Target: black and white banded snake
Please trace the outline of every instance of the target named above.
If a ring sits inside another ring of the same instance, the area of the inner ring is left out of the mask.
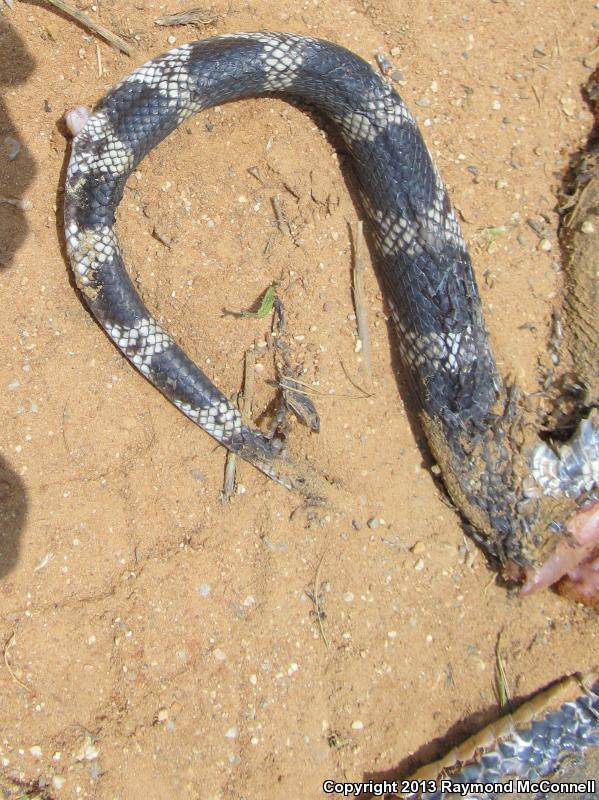
[[[127,359],[182,411],[219,442],[289,488],[310,493],[303,474],[286,454],[261,432],[245,426],[237,409],[184,353],[145,307],[125,270],[114,228],[115,213],[129,175],[154,146],[194,113],[229,100],[260,95],[280,95],[303,100],[332,122],[351,158],[375,246],[376,261],[398,337],[399,353],[414,390],[420,420],[450,496],[470,524],[478,541],[504,567],[504,573],[525,581],[525,591],[552,584],[567,574],[577,585],[578,596],[593,603],[599,594],[599,415],[595,407],[587,408],[569,443],[553,447],[525,433],[514,392],[505,387],[493,358],[467,248],[442,183],[415,122],[399,95],[365,62],[340,46],[302,36],[264,32],[225,35],[180,46],[136,69],[102,99],[91,116],[82,108],[66,116],[74,137],[66,179],[64,213],[67,248],[77,285],[94,316]]]

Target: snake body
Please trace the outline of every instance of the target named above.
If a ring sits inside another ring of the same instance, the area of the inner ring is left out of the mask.
[[[480,800],[491,800],[496,797],[541,797],[556,795],[558,783],[583,782],[575,771],[589,751],[593,760],[599,759],[599,683],[597,674],[592,673],[585,677],[573,676],[539,693],[512,713],[489,725],[438,761],[427,765],[412,776],[404,787],[409,790],[389,797],[402,797],[421,800],[446,800],[458,796]],[[590,800],[599,794],[599,773],[591,766],[582,773],[589,789],[575,795],[583,800]],[[540,792],[526,791],[526,781],[537,783],[547,781]],[[510,782],[514,791],[494,791],[491,787]],[[409,791],[410,781],[416,786],[421,782],[425,788],[421,791]],[[574,794],[565,790],[564,795]],[[568,774],[574,766],[573,775]]]
[[[193,113],[228,100],[265,94],[291,96],[308,102],[334,125],[351,157],[372,232],[386,298],[398,332],[398,346],[417,399],[420,418],[450,495],[494,557],[520,565],[535,563],[563,528],[572,504],[563,509],[564,484],[578,480],[575,502],[587,502],[599,480],[599,420],[592,414],[563,458],[539,443],[524,467],[522,431],[516,402],[503,383],[492,356],[470,258],[447,194],[414,120],[400,97],[365,61],[341,47],[321,40],[289,34],[248,33],[227,35],[183,45],[136,69],[103,98],[74,140],[67,172],[64,210],[67,247],[77,284],[93,314],[132,364],[190,418],[215,439],[290,488],[304,488],[305,477],[274,441],[243,423],[239,411],[177,345],[146,308],[126,273],[114,227],[115,215],[128,175],[154,146]],[[546,514],[544,496],[557,497]],[[523,485],[533,470],[535,487]]]
[[[528,434],[515,391],[504,384],[493,358],[469,255],[445,189],[414,120],[401,98],[365,61],[340,46],[309,37],[275,33],[246,33],[221,36],[180,46],[136,69],[101,100],[74,138],[66,176],[64,214],[67,251],[79,289],[94,316],[129,361],[194,422],[226,447],[290,488],[311,493],[306,477],[278,441],[244,424],[238,410],[182,350],[147,309],[126,272],[114,227],[116,211],[128,177],[149,151],[192,114],[225,101],[259,95],[282,95],[305,101],[334,126],[351,158],[373,239],[377,265],[398,336],[400,356],[412,384],[420,419],[450,495],[490,555],[520,571],[561,557],[572,539],[566,520],[579,509],[590,518],[599,495],[599,414],[592,407],[584,409],[579,427],[568,443],[553,447]],[[589,730],[597,737],[596,701]],[[592,534],[584,552],[593,550]],[[504,747],[499,762],[508,758]]]

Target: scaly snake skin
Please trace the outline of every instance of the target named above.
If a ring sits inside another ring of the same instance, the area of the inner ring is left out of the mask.
[[[431,790],[401,793],[387,796],[424,800],[446,800],[457,796],[479,800],[491,800],[496,797],[522,797],[530,795],[522,790],[508,793],[489,791],[461,791],[455,787],[477,784],[492,786],[512,781],[514,790],[518,788],[517,779],[537,782],[544,779],[553,783],[580,782],[595,778],[595,786],[592,792],[575,795],[585,800],[599,796],[599,773],[591,767],[581,775],[571,777],[567,774],[572,766],[578,767],[588,752],[593,751],[595,763],[599,763],[599,682],[597,674],[592,673],[583,678],[571,677],[538,694],[514,712],[489,725],[449,753],[446,757],[422,768],[408,780],[415,782],[431,782]],[[541,793],[531,792],[530,797],[554,796],[546,791]],[[443,781],[448,781],[453,791],[443,790]]]
[[[190,418],[215,439],[288,487],[311,491],[302,472],[265,435],[244,425],[237,409],[175,343],[147,310],[127,275],[114,229],[115,215],[128,175],[154,146],[193,113],[228,100],[263,94],[288,95],[307,101],[334,124],[351,155],[374,238],[378,265],[398,334],[398,346],[420,406],[420,418],[450,495],[494,556],[523,565],[537,563],[573,509],[563,502],[564,485],[578,479],[576,504],[588,500],[599,480],[599,418],[592,414],[563,459],[536,442],[524,456],[525,435],[513,394],[504,387],[490,350],[481,304],[466,246],[443,185],[411,114],[394,90],[361,59],[342,48],[320,40],[288,34],[252,33],[227,35],[183,45],[138,68],[105,96],[74,141],[66,178],[65,227],[68,252],[77,283],[93,313],[125,356]],[[545,496],[553,498],[547,513]]]
[[[592,409],[570,441],[559,449],[540,442],[524,426],[516,392],[503,384],[491,352],[480,300],[467,249],[443,185],[414,120],[399,96],[366,62],[341,47],[320,40],[290,34],[248,33],[221,36],[180,46],[136,69],[102,99],[73,142],[66,180],[64,209],[67,250],[77,283],[91,311],[127,359],[195,423],[226,447],[290,488],[315,493],[309,476],[292,461],[281,445],[243,423],[239,411],[177,345],[146,308],[126,272],[114,228],[115,213],[129,175],[148,152],[193,113],[229,100],[260,95],[283,95],[307,102],[333,124],[351,158],[376,249],[376,260],[398,336],[399,351],[416,396],[421,421],[449,493],[488,552],[502,562],[525,567],[541,563],[565,531],[565,521],[579,507],[596,501],[599,482],[599,415]],[[593,737],[597,736],[596,705],[589,719]]]

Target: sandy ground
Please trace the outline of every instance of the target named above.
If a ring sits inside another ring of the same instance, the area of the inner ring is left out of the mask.
[[[244,348],[256,346],[256,417],[273,397],[271,355],[263,345],[270,322],[222,317],[223,307],[249,307],[274,278],[279,280],[298,359],[318,392],[321,434],[294,426],[292,448],[346,487],[346,510],[306,516],[299,499],[242,464],[239,492],[227,506],[219,502],[225,453],[134,372],[93,322],[72,286],[63,250],[60,216],[61,189],[68,146],[61,117],[74,104],[92,104],[132,68],[176,43],[221,32],[267,28],[317,35],[347,46],[374,64],[379,53],[391,62],[397,87],[416,115],[457,208],[473,255],[492,339],[501,368],[530,392],[537,388],[539,358],[546,349],[549,316],[562,291],[554,201],[568,157],[584,142],[591,120],[579,91],[593,66],[599,13],[589,0],[388,2],[381,0],[215,2],[216,21],[198,30],[157,28],[154,18],[182,9],[177,2],[99,0],[78,5],[134,44],[134,57],[123,56],[40,3],[21,3],[0,21],[0,195],[30,201],[29,210],[0,204],[2,318],[0,487],[0,787],[37,780],[51,798],[247,798],[320,797],[324,778],[401,777],[498,714],[494,667],[496,647],[503,655],[511,694],[521,698],[563,674],[592,667],[599,653],[596,614],[547,593],[524,600],[500,586],[434,481],[419,432],[412,427],[394,376],[394,347],[378,285],[370,269],[365,280],[373,349],[372,397],[363,399],[349,380],[366,383],[352,312],[349,227],[360,215],[348,189],[349,171],[312,119],[281,101],[265,99],[227,105],[191,119],[146,159],[129,183],[120,211],[119,228],[129,270],[158,318],[227,394],[241,385]],[[291,232],[278,230],[271,200],[278,197]],[[20,142],[20,155],[10,162],[6,135]],[[316,592],[325,615],[319,624],[310,594]],[[172,238],[170,250],[152,233]]]

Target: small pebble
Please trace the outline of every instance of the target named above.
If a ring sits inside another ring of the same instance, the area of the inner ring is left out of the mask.
[[[496,100],[494,100],[491,105],[492,109],[495,110],[499,110],[501,109],[501,105],[500,101]]]
[[[359,731],[363,730],[364,726],[363,722],[360,720],[356,720],[351,723],[351,729],[355,731]]]
[[[411,547],[411,552],[416,555],[421,555],[426,552],[426,547],[422,541],[418,541]]]
[[[158,711],[157,716],[157,718],[159,722],[164,722],[168,720],[168,711],[166,708],[162,708]]]
[[[225,734],[225,738],[232,739],[236,739],[238,735],[238,731],[236,727],[232,727],[227,730]]]
[[[360,522],[356,519],[352,519],[352,520],[351,524],[354,530],[358,531],[360,530],[362,526]]]
[[[368,527],[372,530],[376,530],[380,525],[380,520],[375,517],[371,517],[367,522]]]
[[[537,219],[527,219],[527,224],[541,239],[545,237],[543,235],[545,228],[545,224]]]
[[[40,759],[42,756],[42,748],[37,745],[30,747],[29,751],[32,757],[36,759]]]
[[[98,758],[99,752],[93,744],[92,740],[90,736],[86,736],[84,743],[80,750],[75,757],[77,761],[92,761]]]
[[[201,597],[208,597],[208,594],[209,596],[211,590],[211,586],[207,583],[203,583],[198,586],[197,590]]]
[[[550,240],[548,239],[542,239],[540,242],[539,246],[540,250],[544,252],[548,252],[552,250],[552,244]]]
[[[60,791],[64,786],[67,780],[63,776],[57,775],[52,776],[52,785],[55,790]]]
[[[176,37],[173,35],[169,35],[167,39],[168,44],[172,45],[175,44],[176,40]]]
[[[593,222],[589,220],[585,220],[581,226],[581,232],[585,234],[591,234],[595,233],[595,226]]]
[[[95,781],[99,778],[102,773],[101,767],[98,762],[93,762],[90,766],[89,772],[91,781]]]
[[[414,566],[414,570],[419,572],[423,570],[425,565],[423,559],[418,559]]]
[[[568,96],[560,98],[559,102],[562,110],[565,115],[569,117],[573,117],[575,113],[576,109],[576,101],[571,97]]]
[[[216,648],[214,651],[214,656],[217,660],[222,661],[226,660],[226,655],[220,648]]]
[[[376,60],[379,67],[383,75],[388,75],[391,70],[393,65],[391,63],[385,55],[381,53],[376,55]]]
[[[12,137],[6,135],[3,140],[3,148],[6,153],[6,157],[8,161],[12,161],[16,160],[20,152],[21,147],[18,141]]]
[[[348,591],[349,592],[344,593],[343,598],[345,602],[349,603],[353,602],[355,596],[352,592]]]
[[[431,101],[429,97],[424,96],[416,100],[416,105],[420,107],[428,107],[431,105]]]

